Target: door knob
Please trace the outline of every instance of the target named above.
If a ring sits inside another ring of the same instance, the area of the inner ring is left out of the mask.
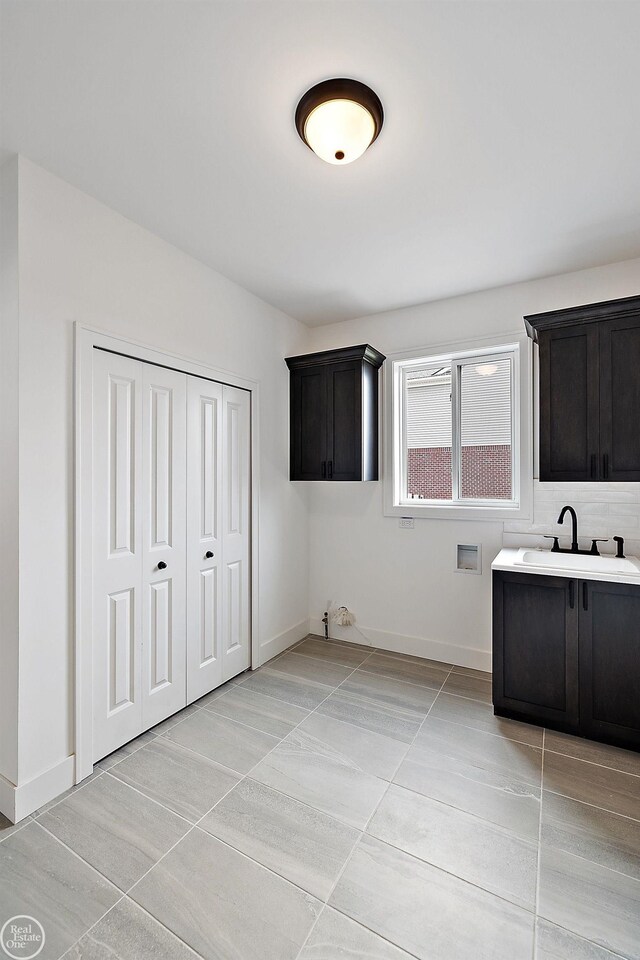
[[[167,568],[167,563],[164,561],[159,561],[157,565],[158,570],[163,570]]]
[[[214,557],[214,553],[210,550],[205,553],[205,557],[206,559],[210,559]]]

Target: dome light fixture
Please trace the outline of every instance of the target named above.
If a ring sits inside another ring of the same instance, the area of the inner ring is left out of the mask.
[[[301,138],[314,153],[326,162],[336,165],[342,165],[352,162],[362,155],[378,136],[383,124],[384,115],[381,101],[374,91],[360,81],[344,78],[335,78],[320,82],[308,90],[299,101],[295,115],[296,128]]]

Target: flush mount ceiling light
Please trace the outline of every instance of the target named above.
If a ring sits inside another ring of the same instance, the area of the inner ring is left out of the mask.
[[[480,364],[475,366],[475,369],[478,374],[482,376],[490,376],[494,375],[497,371],[498,367],[496,363],[487,363],[485,364]]]
[[[343,165],[353,161],[362,155],[378,136],[382,127],[384,117],[382,103],[374,91],[359,81],[343,78],[334,78],[317,84],[306,92],[298,103],[295,116],[296,128],[303,141],[322,159],[332,164]]]

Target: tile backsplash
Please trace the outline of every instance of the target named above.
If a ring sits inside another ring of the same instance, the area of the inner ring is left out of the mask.
[[[563,525],[559,526],[556,521],[563,506],[568,503],[575,508],[578,518],[578,530],[581,547],[588,547],[589,543],[582,542],[594,537],[608,538],[610,542],[598,545],[602,553],[615,552],[614,535],[625,537],[625,552],[640,556],[640,483],[541,483],[535,479],[533,495],[533,521],[504,522],[504,546],[532,545],[534,537],[538,545],[550,546],[551,541],[541,539],[544,534],[560,535],[562,546],[571,536],[570,517],[566,517]]]

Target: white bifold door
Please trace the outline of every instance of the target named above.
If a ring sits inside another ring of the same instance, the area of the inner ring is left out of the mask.
[[[94,762],[248,667],[250,590],[249,545],[250,461],[250,400],[248,392],[104,351],[94,350],[92,515],[93,519],[93,744]]]

